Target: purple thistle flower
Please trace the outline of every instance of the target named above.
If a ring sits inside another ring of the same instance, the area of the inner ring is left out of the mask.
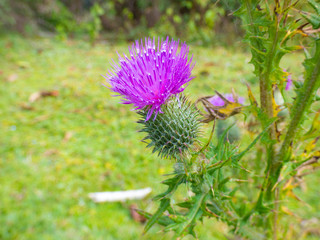
[[[106,77],[107,81],[111,85],[110,89],[114,92],[119,93],[115,96],[122,96],[122,104],[133,104],[136,110],[146,108],[147,112],[146,121],[150,119],[151,115],[155,113],[155,119],[159,111],[161,114],[161,107],[171,96],[176,95],[185,89],[185,84],[192,80],[191,71],[193,69],[192,58],[188,60],[189,47],[184,43],[181,46],[180,52],[178,53],[179,41],[169,40],[168,36],[165,41],[160,41],[159,37],[156,47],[155,39],[147,38],[139,44],[138,40],[133,44],[131,50],[129,47],[130,59],[125,54],[122,58],[119,54],[119,64],[115,64],[113,71],[109,71]]]
[[[287,81],[285,89],[287,91],[291,89],[293,85],[292,75],[290,74],[289,74],[286,81]]]
[[[292,88],[293,84],[292,75],[285,70],[287,69],[283,69],[283,70],[286,74],[286,80],[285,78],[286,84],[285,90],[288,91]]]
[[[226,103],[224,101],[220,96],[216,95],[214,96],[209,99],[208,99],[211,104],[215,106],[222,106]],[[235,102],[233,95],[234,94],[228,93],[230,94],[225,94],[223,95],[227,100],[231,102]],[[243,104],[244,104],[244,99],[243,97],[239,97],[238,99],[238,103]]]

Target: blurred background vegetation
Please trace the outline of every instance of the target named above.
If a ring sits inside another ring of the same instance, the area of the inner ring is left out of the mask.
[[[28,35],[41,32],[51,33],[55,33],[58,38],[77,37],[86,35],[89,40],[93,43],[100,38],[103,33],[105,38],[118,40],[121,39],[131,40],[150,35],[179,37],[189,41],[196,41],[201,44],[211,44],[220,40],[224,41],[230,45],[242,32],[239,27],[239,19],[231,14],[239,7],[239,0],[233,0],[224,1],[214,0],[107,0],[75,0],[71,1],[65,0],[2,0],[0,3],[0,26],[2,31],[17,31],[22,34]]]
[[[155,228],[142,237],[143,224],[133,217],[130,210],[133,206],[152,212],[157,208],[151,197],[163,190],[159,182],[163,180],[162,175],[172,172],[173,161],[159,159],[139,141],[144,135],[138,132],[137,115],[127,106],[119,104],[119,99],[112,98],[109,90],[102,86],[105,80],[102,76],[111,66],[110,61],[117,58],[117,53],[127,52],[128,42],[148,36],[172,37],[187,41],[196,63],[193,73],[195,77],[185,91],[194,102],[199,97],[214,94],[214,90],[224,93],[230,92],[233,87],[240,96],[246,96],[246,83],[250,83],[254,93],[258,97],[257,80],[252,73],[253,67],[249,64],[250,56],[241,40],[242,32],[239,19],[231,14],[240,6],[237,0],[220,1],[212,0],[103,0],[0,0],[0,206],[0,239],[166,239],[172,237],[171,233],[157,234],[160,228]],[[320,222],[319,189],[315,182],[319,182],[320,173],[302,179],[304,186],[293,190],[301,201],[289,197],[285,210],[289,214],[285,221],[289,238],[294,239],[318,239]],[[87,197],[90,192],[125,190],[149,187],[154,191],[145,200],[116,203],[95,204]],[[218,221],[211,219],[196,227],[200,239],[231,239],[227,226]],[[301,52],[295,52],[282,60],[281,65],[290,71],[294,80],[301,79],[301,63],[303,59]],[[244,166],[249,169],[258,166],[263,171],[264,163],[259,155],[244,160]],[[237,138],[241,138],[241,147],[245,147],[256,135],[245,131],[241,125]],[[299,214],[292,222],[292,212]]]

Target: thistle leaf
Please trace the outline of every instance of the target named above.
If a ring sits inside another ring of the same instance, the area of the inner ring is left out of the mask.
[[[163,226],[167,226],[175,222],[167,216],[163,216],[157,219],[157,223]],[[142,216],[149,220],[151,219],[153,215],[149,213],[139,209],[136,209],[137,212]]]
[[[182,182],[184,182],[185,175],[176,175],[175,177],[168,179],[162,182],[163,184],[168,185],[168,187],[167,191],[154,197],[153,200],[156,201],[162,199],[166,197],[168,198],[177,188]]]
[[[320,2],[317,2],[313,0],[308,0],[308,2],[314,9],[317,13],[319,16],[320,14]]]
[[[304,12],[299,13],[311,24],[314,29],[316,29],[320,28],[320,16],[319,14]]]
[[[158,221],[162,214],[166,211],[170,204],[170,199],[166,198],[164,199],[162,199],[159,207],[156,213],[150,218],[145,227],[144,231],[145,233]]]
[[[176,231],[176,237],[178,237],[194,222],[202,216],[202,212],[201,208],[202,202],[205,198],[206,194],[200,194],[194,197],[195,201],[193,206],[190,210],[186,216],[187,220],[184,222],[178,225],[178,227]]]

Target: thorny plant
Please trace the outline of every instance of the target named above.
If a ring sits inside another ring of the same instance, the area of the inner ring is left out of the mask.
[[[177,239],[189,234],[197,238],[194,226],[204,218],[213,218],[226,223],[234,234],[249,239],[289,239],[300,230],[289,228],[287,214],[296,216],[286,208],[285,202],[288,197],[299,198],[294,195],[293,188],[298,187],[301,178],[319,166],[320,152],[317,148],[320,135],[320,115],[317,91],[320,86],[320,3],[314,0],[302,1],[274,1],[242,0],[240,9],[235,13],[241,17],[246,34],[244,40],[250,46],[252,57],[251,62],[254,66],[254,72],[260,87],[260,99],[259,104],[248,84],[248,105],[243,105],[243,99],[238,98],[235,93],[222,95],[217,90],[215,96],[202,97],[194,104],[182,95],[185,85],[192,80],[191,73],[193,66],[192,59],[188,58],[189,48],[184,42],[179,49],[179,42],[167,39],[163,41],[151,39],[135,43],[130,50],[130,57],[120,57],[120,62],[106,77],[111,90],[123,97],[123,103],[132,104],[138,109],[143,132],[147,134],[144,140],[163,158],[175,159],[174,170],[162,183],[168,187],[166,191],[153,198],[161,204],[154,214],[139,210],[140,214],[149,219],[145,227],[146,232],[156,223],[163,226],[164,231],[174,231]],[[215,121],[223,121],[239,113],[246,115],[245,121],[255,122],[251,128],[260,124],[260,132],[249,146],[243,147],[228,141],[228,133],[233,124],[221,134],[216,144],[211,141],[214,131]],[[303,65],[304,80],[294,81],[294,92],[289,92],[292,82],[292,76],[280,66],[283,55],[299,50],[305,53]],[[211,120],[213,124],[209,139],[202,148],[199,139],[200,127],[204,129]],[[175,192],[185,186],[192,192],[181,199]],[[261,171],[264,162],[265,170]]]

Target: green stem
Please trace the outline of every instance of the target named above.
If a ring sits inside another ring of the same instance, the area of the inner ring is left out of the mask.
[[[266,126],[271,122],[267,121],[274,117],[273,103],[272,88],[272,83],[270,77],[279,39],[278,26],[278,22],[275,18],[275,27],[271,26],[269,37],[270,35],[270,39],[271,45],[266,56],[254,50],[264,51],[265,48],[262,43],[260,39],[256,37],[250,38],[251,46],[252,57],[255,58],[258,63],[255,64],[255,73],[259,76],[260,92],[260,102],[263,115],[260,118],[263,130]],[[265,188],[269,181],[270,170],[273,163],[275,153],[273,143],[272,143],[275,138],[276,129],[274,123],[268,131],[271,143],[266,145],[267,159],[267,166],[265,171],[266,177],[263,184],[264,187],[261,190],[259,198],[261,202],[264,197],[265,193]],[[248,18],[248,31],[251,35],[255,36],[259,36],[259,29],[255,26],[254,11],[256,10],[256,6],[257,2],[252,3],[252,0],[246,0],[244,1]],[[270,200],[271,195],[267,196]],[[275,32],[271,32],[272,30]]]
[[[261,108],[264,114],[268,120],[274,117],[273,99],[272,92],[272,83],[270,77],[270,73],[271,73],[274,60],[276,53],[277,48],[279,41],[279,31],[278,26],[279,28],[277,17],[275,20],[275,27],[274,32],[269,35],[273,36],[271,48],[267,55],[266,60],[265,69],[260,78],[260,96]],[[271,175],[270,171],[272,170],[275,164],[275,158],[274,141],[276,138],[276,123],[273,123],[269,130],[269,138],[271,141],[271,143],[267,144],[266,148],[267,152],[267,166],[266,171],[267,177]],[[265,196],[267,200],[271,200],[273,197],[271,193],[267,191]],[[269,122],[264,120],[262,123],[262,127],[265,128],[265,125]],[[267,181],[267,185],[269,185],[269,177],[264,180]]]
[[[296,133],[301,123],[302,123],[304,114],[308,109],[316,91],[320,84],[320,40],[317,40],[316,45],[316,49],[314,58],[312,59],[314,63],[310,72],[312,74],[308,74],[300,93],[297,97],[293,109],[293,114],[290,123],[280,150],[275,160],[275,164],[272,169],[273,177],[273,184],[269,187],[271,192],[274,185],[278,179],[283,163],[287,158],[290,147],[296,135]]]
[[[260,118],[263,130],[269,123],[271,118],[275,117],[273,102],[273,95],[272,82],[270,76],[272,72],[279,43],[279,16],[275,14],[274,25],[270,27],[269,34],[270,38],[269,39],[271,43],[269,50],[267,53],[266,58],[262,61],[264,66],[259,73],[260,95],[260,99],[261,109],[263,114],[261,118]],[[269,130],[269,137],[270,143],[267,143],[266,146],[267,164],[265,172],[266,176],[262,187],[257,205],[262,205],[264,197],[269,201],[276,197],[269,191],[265,191],[269,184],[271,172],[274,167],[275,163],[275,146],[274,142],[276,139],[276,123],[273,123]],[[273,232],[272,237],[277,240],[277,230],[276,223],[273,227]],[[273,220],[277,220],[277,216],[275,213]]]

